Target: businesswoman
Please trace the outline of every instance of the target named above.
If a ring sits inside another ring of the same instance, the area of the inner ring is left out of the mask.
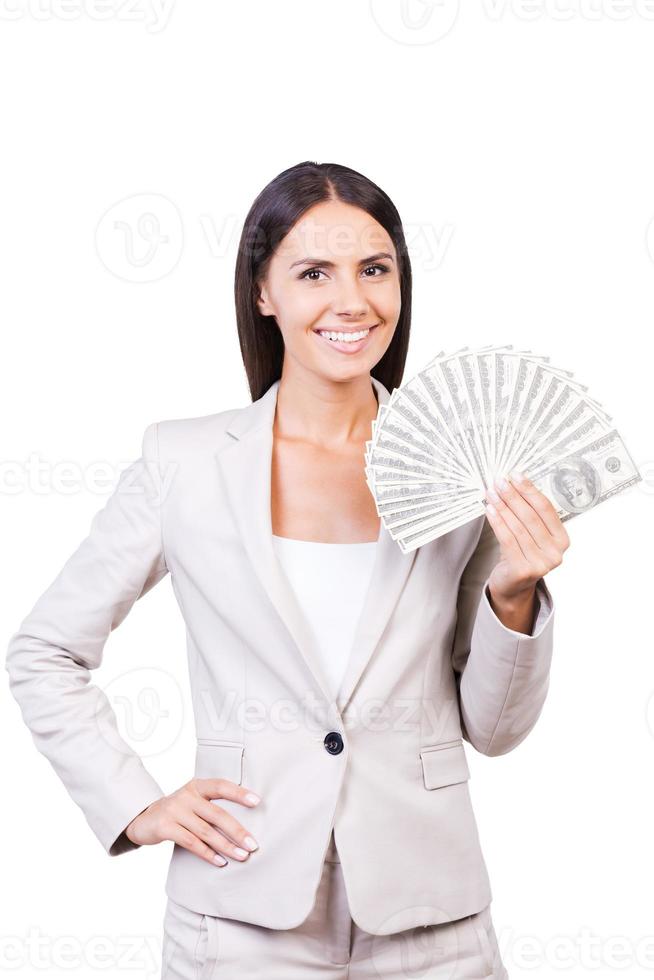
[[[569,539],[550,501],[527,480],[512,479],[497,487],[486,514],[404,555],[381,525],[364,476],[363,453],[379,408],[401,384],[411,325],[411,270],[399,215],[386,193],[364,176],[341,165],[304,162],[281,173],[258,194],[245,221],[236,266],[236,316],[252,404],[201,417],[163,420],[146,426],[140,458],[128,467],[86,537],[11,639],[7,659],[11,687],[39,749],[48,757],[110,856],[169,840],[174,844],[166,885],[162,978],[173,980],[208,978],[405,978],[409,971],[444,980],[506,978],[490,913],[492,895],[470,801],[464,740],[489,757],[510,751],[533,729],[546,697],[552,651],[553,601],[542,576],[560,563]],[[135,602],[168,573],[185,622],[196,732],[194,777],[166,794],[117,731],[113,710],[88,675],[101,661],[105,640]]]

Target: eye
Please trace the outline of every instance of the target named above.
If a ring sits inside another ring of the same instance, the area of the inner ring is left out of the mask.
[[[380,270],[382,274],[389,271],[389,266],[382,263],[374,264],[366,268],[366,273],[370,269],[376,269]],[[366,278],[374,278],[377,276],[366,276]]]
[[[324,271],[318,268],[319,267],[315,267],[307,270],[298,277],[302,280],[304,279],[308,279],[309,275],[313,273],[320,273]],[[309,281],[319,281],[321,280],[313,279]]]

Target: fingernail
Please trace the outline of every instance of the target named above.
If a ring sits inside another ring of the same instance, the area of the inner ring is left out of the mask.
[[[227,861],[220,855],[216,854],[213,858],[213,863],[221,867],[226,865]]]
[[[254,793],[248,792],[244,798],[248,803],[256,804],[260,802],[260,797]]]
[[[497,486],[502,490],[506,490],[509,488],[506,479],[502,478],[501,478],[497,481],[496,482],[496,486]]]
[[[512,471],[511,476],[512,480],[519,483],[524,481],[524,476],[521,472],[517,471]]]
[[[234,855],[239,858],[243,858],[247,857],[249,852],[244,849],[239,847],[234,847]]]
[[[247,836],[244,841],[245,845],[249,848],[250,851],[256,850],[259,846],[255,840],[251,836]]]
[[[500,498],[499,497],[499,496],[493,488],[488,488],[488,495],[494,502],[498,502]]]
[[[496,509],[495,508],[492,504],[488,503],[486,506],[487,511],[491,513],[491,514],[495,514],[496,513]]]

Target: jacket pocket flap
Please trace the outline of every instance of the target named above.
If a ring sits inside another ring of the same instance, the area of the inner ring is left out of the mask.
[[[464,747],[461,740],[452,743],[420,749],[420,754],[425,788],[434,789],[468,780],[470,777],[470,773]]]
[[[244,744],[237,742],[198,738],[196,746],[195,771],[194,775],[199,778],[224,778],[238,784],[242,783],[242,763],[244,751]]]

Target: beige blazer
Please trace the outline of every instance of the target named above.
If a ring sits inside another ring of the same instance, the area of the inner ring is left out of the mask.
[[[168,574],[186,626],[188,662],[197,741],[194,772],[198,777],[222,776],[255,790],[263,799],[255,808],[220,800],[254,835],[260,849],[219,869],[174,844],[165,890],[175,901],[196,911],[287,930],[304,921],[312,906],[333,827],[352,916],[359,927],[376,935],[458,918],[480,911],[493,899],[469,794],[469,771],[463,739],[488,757],[506,753],[521,743],[536,723],[547,693],[552,652],[553,600],[542,578],[538,584],[539,609],[532,636],[506,629],[492,611],[484,586],[500,554],[493,530],[482,516],[405,555],[381,525],[376,559],[344,679],[333,702],[313,638],[273,549],[270,502],[272,428],[279,381],[260,398],[244,407],[205,416],[149,423],[143,435],[142,456],[126,468],[87,535],[10,639],[6,660],[10,686],[38,750],[47,757],[110,856],[136,848],[122,832],[133,818],[164,792],[117,730],[115,715],[104,693],[90,682],[89,672],[100,665],[108,633],[120,624],[136,600]],[[379,402],[389,400],[389,390],[373,378]],[[146,650],[145,659],[156,660],[156,650]]]

